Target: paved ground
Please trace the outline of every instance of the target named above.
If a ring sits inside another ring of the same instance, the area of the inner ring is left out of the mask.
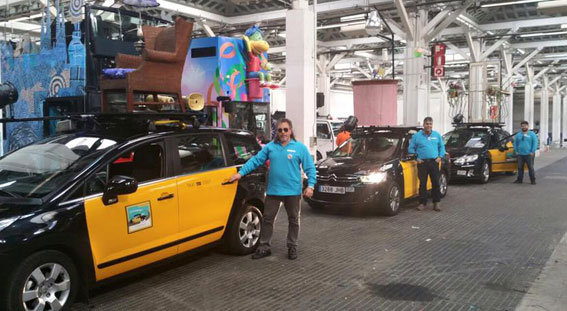
[[[241,310],[245,309],[304,310],[514,310],[537,278],[567,229],[566,191],[567,187],[567,152],[563,150],[547,153],[537,159],[538,185],[514,185],[512,176],[497,176],[488,185],[468,184],[451,185],[441,213],[428,210],[421,212],[415,210],[416,202],[409,202],[399,215],[390,218],[337,211],[314,213],[307,205],[303,209],[299,259],[293,262],[286,259],[285,237],[287,226],[284,211],[278,217],[272,256],[255,262],[247,257],[232,257],[211,251],[103,288],[94,292],[91,309],[78,302],[74,310]]]

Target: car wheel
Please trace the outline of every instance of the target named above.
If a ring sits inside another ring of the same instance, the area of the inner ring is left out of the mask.
[[[443,171],[440,173],[439,180],[439,185],[441,198],[445,197],[447,193],[448,189],[448,180],[447,173]]]
[[[50,250],[38,252],[28,257],[20,264],[15,269],[10,280],[8,281],[5,300],[5,310],[23,310],[27,311],[36,310],[50,310],[57,311],[70,309],[78,290],[79,277],[74,263],[68,256],[61,252]]]
[[[481,171],[480,179],[479,180],[481,184],[485,184],[489,181],[491,169],[490,164],[487,160],[483,164]]]
[[[263,216],[261,212],[257,207],[250,205],[245,205],[235,213],[231,220],[225,236],[225,244],[228,252],[235,255],[245,255],[254,252],[259,243],[260,236]]]
[[[401,192],[399,187],[396,182],[392,181],[386,188],[385,197],[381,200],[380,209],[381,214],[385,215],[390,216],[396,215],[399,211],[400,206],[401,202]]]

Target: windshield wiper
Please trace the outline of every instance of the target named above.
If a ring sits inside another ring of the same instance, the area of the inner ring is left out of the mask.
[[[7,195],[14,198],[22,198],[22,196],[15,193],[11,192],[1,189],[0,190],[0,195],[6,196]]]

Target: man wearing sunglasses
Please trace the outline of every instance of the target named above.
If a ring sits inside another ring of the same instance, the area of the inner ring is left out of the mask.
[[[532,186],[536,184],[534,168],[533,169],[534,158],[538,143],[538,139],[534,132],[529,131],[529,123],[526,121],[521,121],[521,130],[514,136],[514,140],[513,144],[516,155],[517,153],[518,170],[518,174],[517,179],[513,182],[519,184],[523,183],[524,167],[527,163],[529,174]]]
[[[270,244],[273,233],[274,223],[281,204],[285,207],[288,217],[289,224],[287,238],[288,258],[292,260],[297,259],[297,250],[300,225],[300,204],[303,184],[301,167],[308,177],[308,186],[303,192],[304,196],[311,198],[316,181],[316,171],[312,157],[305,145],[296,141],[293,133],[291,121],[284,118],[277,121],[277,133],[273,141],[269,143],[255,156],[248,160],[238,173],[229,178],[231,183],[240,179],[270,160],[270,168],[268,176],[267,195],[265,200],[259,247],[253,255],[252,259],[264,258],[271,255]]]

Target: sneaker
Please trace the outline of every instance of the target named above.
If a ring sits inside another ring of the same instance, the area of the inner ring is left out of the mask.
[[[517,184],[522,184],[522,181],[518,180],[516,180],[512,183]]]
[[[422,210],[426,209],[426,205],[425,204],[421,204],[419,205],[418,205],[416,209],[419,211],[424,211]]]
[[[532,181],[531,182],[532,185],[536,185],[536,181],[534,180]]]
[[[293,260],[297,259],[298,255],[297,252],[297,248],[293,247],[289,247],[291,248],[288,248],[288,259]]]
[[[251,258],[254,259],[259,259],[270,256],[271,254],[271,250],[269,249],[257,249],[255,253],[253,254]]]
[[[433,210],[440,212],[441,211],[440,204],[441,203],[434,203],[433,206]]]

